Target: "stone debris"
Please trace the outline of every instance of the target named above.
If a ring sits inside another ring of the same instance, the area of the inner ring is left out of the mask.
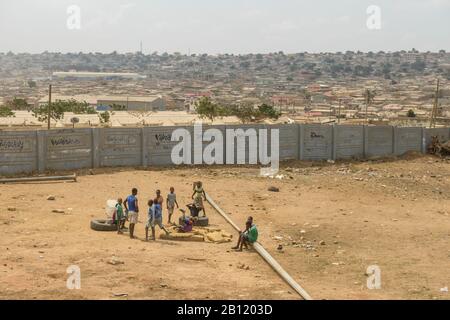
[[[173,226],[168,228],[170,234],[161,234],[160,238],[165,240],[184,241],[204,242],[217,243],[226,243],[232,241],[233,235],[227,232],[217,228],[209,227],[194,227],[192,231],[193,232],[185,233],[178,232],[178,226]]]
[[[49,195],[47,198],[47,200],[52,201],[56,200],[56,197],[52,195]]]
[[[250,267],[249,266],[242,263],[239,263],[237,266],[237,268],[244,270],[250,270]]]
[[[273,192],[280,192],[280,189],[278,187],[272,186],[268,188],[268,191]]]
[[[119,265],[124,264],[124,262],[116,257],[114,256],[106,263],[113,265]]]

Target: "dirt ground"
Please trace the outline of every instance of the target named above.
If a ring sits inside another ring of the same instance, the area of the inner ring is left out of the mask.
[[[354,162],[320,163],[296,162],[284,163],[280,172],[282,180],[258,177],[259,168],[204,167],[200,168],[135,169],[80,171],[78,182],[38,183],[0,185],[1,208],[0,213],[0,299],[296,299],[300,297],[253,251],[238,252],[231,250],[232,243],[219,244],[169,241],[143,242],[146,203],[158,188],[166,195],[171,185],[175,187],[179,202],[183,207],[189,202],[194,180],[202,180],[206,190],[237,224],[243,225],[247,216],[252,215],[259,230],[260,242],[285,269],[314,299],[450,299],[450,294],[440,289],[450,286],[450,161],[428,156],[412,156],[400,159]],[[126,236],[90,230],[90,219],[104,217],[106,199],[128,196],[132,187],[138,187],[141,205],[140,224],[136,226],[138,239],[133,241]],[[81,271],[81,290],[66,289],[67,269],[71,265],[78,265]],[[366,269],[375,264],[381,269],[381,289],[368,290]],[[235,232],[209,205],[206,210],[212,224],[229,232]],[[281,192],[268,192],[270,186],[277,186]],[[63,209],[65,213],[52,213],[54,209]],[[109,263],[112,259],[123,263],[114,265]],[[55,196],[55,201],[46,200],[49,195]]]

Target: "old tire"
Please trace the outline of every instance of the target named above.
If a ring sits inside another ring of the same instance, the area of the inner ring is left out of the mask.
[[[96,231],[103,231],[101,232],[110,231],[117,231],[117,225],[113,224],[111,224],[109,220],[100,220],[94,219],[93,221],[92,219],[90,225],[91,229],[92,229]]]
[[[194,226],[196,226],[205,227],[209,225],[209,220],[207,216],[201,216],[203,217],[198,217],[194,218]]]

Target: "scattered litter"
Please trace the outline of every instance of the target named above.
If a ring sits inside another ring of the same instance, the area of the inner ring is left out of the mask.
[[[444,287],[440,289],[440,292],[446,292],[447,294],[448,290],[448,287]]]

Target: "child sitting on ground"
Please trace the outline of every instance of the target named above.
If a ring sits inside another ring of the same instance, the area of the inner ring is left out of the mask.
[[[184,233],[192,232],[193,227],[193,223],[192,218],[191,218],[187,216],[183,216],[182,221],[182,225],[180,226],[179,227],[178,231]]]

